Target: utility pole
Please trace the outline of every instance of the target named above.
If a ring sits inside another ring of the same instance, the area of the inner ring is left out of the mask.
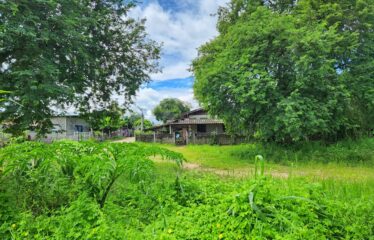
[[[141,132],[145,131],[144,130],[144,113],[145,109],[138,106],[139,105],[134,105],[140,110],[141,114]]]
[[[144,129],[144,113],[145,112],[141,111],[141,130],[143,133]]]

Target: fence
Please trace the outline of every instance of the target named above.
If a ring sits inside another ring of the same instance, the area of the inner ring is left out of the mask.
[[[91,132],[74,132],[56,133],[55,132],[53,133],[48,134],[44,137],[37,140],[39,140],[45,142],[51,142],[59,140],[68,139],[66,140],[83,141],[88,140],[94,137]],[[37,138],[36,133],[32,132],[31,132],[28,134],[28,138],[31,140],[36,140]]]
[[[119,130],[111,132],[109,134],[98,132],[94,133],[90,132],[67,132],[59,133],[55,132],[47,134],[46,136],[38,140],[46,142],[50,142],[64,139],[78,141],[83,141],[91,139],[95,139],[101,141],[118,137],[126,137],[130,136],[134,133],[133,132],[128,130]],[[38,135],[34,132],[30,132],[26,135],[32,140],[36,140]]]
[[[175,139],[174,134],[163,134],[165,133],[158,134],[154,133],[156,134],[136,134],[135,137],[135,141],[140,142],[149,142],[160,143],[173,144],[175,143]]]
[[[225,134],[215,134],[197,133],[190,136],[188,138],[188,143],[193,144],[204,144],[225,145],[232,145],[250,142],[248,138],[244,136],[240,136]]]
[[[155,134],[136,134],[135,139],[138,142],[147,142],[164,143],[181,145],[188,144],[195,144],[199,145],[203,144],[226,145],[232,145],[244,143],[250,142],[249,141],[248,137],[242,136],[235,136],[227,134],[209,134],[198,133],[192,134],[188,138],[184,139],[183,138],[175,139],[175,134],[159,134],[153,133]]]

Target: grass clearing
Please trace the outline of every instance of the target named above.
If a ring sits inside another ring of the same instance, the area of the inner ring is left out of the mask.
[[[170,145],[161,145],[171,150],[183,154],[187,161],[187,164],[194,164],[193,170],[199,170],[209,172],[216,172],[220,175],[242,177],[251,176],[254,168],[254,157],[258,154],[265,156],[267,167],[267,174],[271,174],[275,177],[287,177],[293,175],[311,178],[326,179],[332,178],[337,179],[357,181],[374,181],[374,139],[364,139],[359,141],[347,141],[341,142],[327,146],[320,145],[319,143],[291,148],[284,148],[273,145],[262,145],[258,143],[229,146],[201,145],[176,146]]]

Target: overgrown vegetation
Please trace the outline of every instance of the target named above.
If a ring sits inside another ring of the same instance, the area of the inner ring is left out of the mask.
[[[346,140],[335,143],[329,144],[322,142],[312,142],[289,146],[281,146],[276,144],[255,142],[248,144],[225,146],[195,145],[189,145],[185,147],[167,146],[168,149],[182,153],[186,157],[189,162],[197,163],[203,166],[217,168],[228,169],[244,167],[253,164],[255,156],[260,153],[266,158],[268,163],[287,165],[302,165],[325,164],[333,164],[351,166],[365,166],[370,167],[374,166],[374,138],[364,138],[359,140]]]
[[[312,0],[291,0],[279,1],[257,0],[231,0],[227,7],[221,7],[218,13],[219,20],[217,25],[219,36],[199,48],[199,55],[193,64],[193,70],[196,77],[194,88],[196,98],[212,115],[216,115],[224,120],[229,130],[233,132],[245,132],[265,141],[286,143],[305,142],[312,140],[322,140],[333,141],[354,136],[365,136],[373,134],[374,111],[374,84],[373,69],[374,59],[371,53],[374,45],[374,0],[328,0],[324,1]]]
[[[354,141],[352,140],[347,140],[332,144],[326,144],[322,142],[317,142],[305,144],[301,144],[297,146],[281,146],[274,144],[262,144],[258,143],[243,145],[230,152],[231,156],[236,156],[241,159],[252,159],[259,152],[263,153],[266,158],[272,162],[285,164],[296,163],[325,163],[323,164],[334,163],[343,164],[353,166],[363,165],[370,166],[374,166],[374,138],[367,138]]]
[[[126,124],[123,117],[125,110],[116,102],[111,102],[107,107],[103,107],[100,109],[92,110],[91,112],[87,112],[83,109],[80,111],[85,113],[82,116],[89,124],[91,128],[95,131],[101,131],[109,134],[113,131],[117,130],[122,127]]]
[[[267,158],[257,157],[254,177],[243,179],[220,178],[212,174],[181,171],[180,165],[184,158],[179,154],[155,145],[61,141],[48,145],[40,143],[30,142],[12,145],[0,150],[0,237],[6,239],[202,239],[370,239],[374,234],[374,195],[373,180],[356,182],[348,180],[326,180],[292,176],[285,178],[272,178],[267,173]],[[255,158],[250,154],[238,153],[240,158],[251,158],[251,162],[255,163]],[[225,151],[225,147],[213,146],[190,146],[195,147],[215,148],[216,151]],[[352,148],[358,149],[373,142],[366,140]],[[233,153],[234,148],[229,148],[225,157],[229,157]],[[350,145],[345,142],[339,149],[348,149]],[[172,163],[160,159],[170,159],[178,164]],[[187,161],[192,156],[186,155]]]
[[[71,106],[80,107],[88,111],[92,108],[110,103],[114,94],[118,94],[124,97],[128,103],[142,84],[149,82],[149,74],[159,71],[157,60],[160,55],[160,46],[150,39],[145,32],[144,20],[133,19],[129,15],[130,9],[135,6],[136,1],[103,0],[54,0],[22,1],[9,0],[0,2],[0,89],[11,92],[5,101],[0,101],[1,114],[0,121],[7,122],[7,131],[16,134],[20,134],[31,127],[42,134],[48,132],[52,127],[50,119],[55,113],[56,108],[60,110]]]
[[[13,144],[1,150],[0,154],[1,186],[2,211],[0,218],[2,223],[10,219],[15,221],[24,214],[29,214],[29,217],[37,217],[43,215],[50,215],[63,210],[67,207],[88,203],[86,210],[103,209],[115,186],[119,180],[122,186],[134,186],[141,194],[147,191],[146,185],[150,183],[154,174],[153,164],[149,157],[156,156],[173,160],[180,166],[183,159],[181,155],[162,148],[130,144],[122,144],[106,143],[101,144],[90,142],[83,143],[63,141],[48,145],[36,142],[27,142],[20,144]],[[3,229],[3,234],[10,234],[12,229]],[[85,210],[73,217],[79,217]]]

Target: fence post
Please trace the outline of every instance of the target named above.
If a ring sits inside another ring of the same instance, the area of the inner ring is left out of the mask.
[[[153,136],[153,142],[156,143],[156,133],[154,131]]]

